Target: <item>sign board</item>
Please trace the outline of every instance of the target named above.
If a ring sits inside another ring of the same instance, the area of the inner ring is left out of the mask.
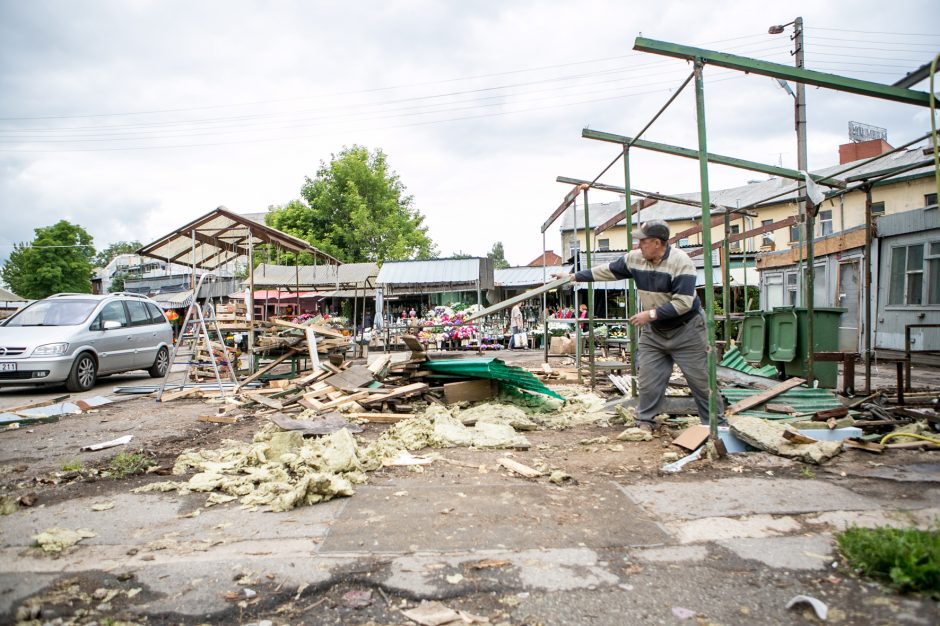
[[[853,121],[849,121],[848,126],[850,141],[857,143],[881,139],[887,141],[887,129],[868,125]]]

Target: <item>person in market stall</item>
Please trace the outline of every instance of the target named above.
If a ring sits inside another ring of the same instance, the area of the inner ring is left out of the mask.
[[[520,303],[515,303],[511,310],[510,317],[510,334],[509,349],[511,350],[515,349],[515,345],[516,335],[524,332],[524,321]]]
[[[578,318],[586,320],[588,317],[588,309],[587,304],[583,303],[579,305],[579,311]],[[583,323],[580,323],[581,330],[582,334],[587,332],[587,324]]]
[[[639,329],[637,364],[638,372],[638,387],[637,424],[643,428],[652,431],[674,364],[678,365],[690,387],[702,423],[709,423],[709,389],[707,369],[707,334],[701,304],[695,292],[696,270],[689,256],[680,249],[669,246],[670,230],[663,220],[650,220],[642,225],[634,238],[639,241],[639,249],[630,251],[614,261],[566,275],[574,282],[612,281],[632,278],[636,286],[641,310],[629,319],[629,323]],[[719,419],[723,413],[723,403],[719,394],[716,399]],[[567,274],[554,274],[555,279]]]

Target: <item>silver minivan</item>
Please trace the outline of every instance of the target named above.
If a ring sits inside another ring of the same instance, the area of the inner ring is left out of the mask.
[[[0,328],[0,386],[65,384],[68,390],[75,392],[91,389],[99,376],[135,370],[147,370],[151,377],[163,377],[168,369],[173,338],[173,331],[162,311],[153,301],[142,295],[122,292],[103,295],[81,294],[57,294],[31,304],[4,321]]]

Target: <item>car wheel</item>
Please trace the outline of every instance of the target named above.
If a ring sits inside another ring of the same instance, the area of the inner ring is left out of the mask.
[[[169,350],[165,347],[161,347],[156,356],[154,363],[148,371],[149,375],[154,378],[160,378],[165,376],[169,366]]]
[[[76,359],[73,365],[66,383],[66,388],[72,392],[79,392],[86,391],[94,387],[97,377],[97,365],[95,360],[89,353],[82,353]]]

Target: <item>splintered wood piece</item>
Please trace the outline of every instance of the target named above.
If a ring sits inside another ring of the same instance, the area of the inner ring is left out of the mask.
[[[272,408],[279,410],[283,409],[283,403],[279,401],[269,398],[261,394],[250,393],[245,395],[249,398],[254,401],[267,407]]]
[[[527,478],[536,478],[542,476],[543,473],[533,468],[506,457],[498,459],[497,464],[513,472],[521,475]]]
[[[223,424],[234,424],[239,420],[235,417],[231,416],[207,415],[201,415],[197,417],[197,420],[201,422],[205,422]]]
[[[175,392],[165,393],[160,397],[160,402],[166,402],[185,397],[198,393],[202,390],[197,387],[191,387]]]
[[[783,437],[792,443],[797,444],[809,444],[818,443],[818,440],[804,435],[798,432],[789,430],[785,430],[783,433]]]

